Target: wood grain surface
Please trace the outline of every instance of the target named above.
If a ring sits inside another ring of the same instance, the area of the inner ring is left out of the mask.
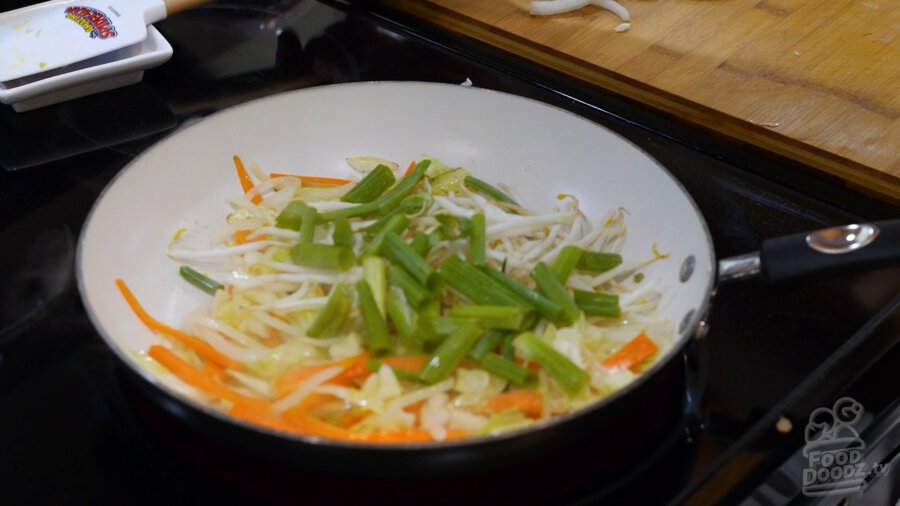
[[[900,202],[900,0],[619,0],[631,13],[631,29],[617,34],[615,28],[622,21],[610,12],[594,6],[555,16],[531,16],[528,0],[379,0],[383,5],[408,13],[428,22],[520,55],[581,80],[634,99],[745,142],[801,162],[891,202]]]

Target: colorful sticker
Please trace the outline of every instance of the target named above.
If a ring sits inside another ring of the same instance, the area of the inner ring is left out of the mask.
[[[80,26],[93,38],[105,39],[117,36],[117,32],[110,18],[103,12],[95,8],[78,6],[71,6],[66,8],[65,13],[66,18],[75,22]]]

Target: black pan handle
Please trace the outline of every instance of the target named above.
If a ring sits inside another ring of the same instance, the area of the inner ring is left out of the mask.
[[[818,277],[827,274],[838,274],[861,270],[900,265],[900,219],[870,223],[854,224],[776,238],[764,242],[759,254],[759,267],[762,281],[772,284],[797,281]]]

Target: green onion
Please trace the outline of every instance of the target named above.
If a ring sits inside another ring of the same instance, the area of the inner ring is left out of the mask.
[[[405,215],[401,214],[397,214],[385,219],[385,223],[372,238],[366,247],[363,256],[380,255],[387,235],[392,233],[396,234],[401,232],[409,226],[409,218]]]
[[[485,274],[521,299],[524,300],[532,307],[543,317],[552,322],[559,323],[563,307],[537,292],[523,285],[508,275],[489,267],[485,266],[480,269]]]
[[[431,356],[418,375],[425,383],[434,384],[448,377],[456,366],[460,363],[475,342],[483,332],[479,326],[469,321],[463,321],[456,330],[441,343]]]
[[[622,263],[622,259],[621,255],[614,253],[594,252],[584,251],[579,260],[576,267],[577,269],[595,272],[604,272],[612,269]]]
[[[299,241],[302,243],[312,243],[314,239],[317,216],[317,212],[315,208],[307,207],[301,211],[302,220],[300,228]]]
[[[393,265],[388,268],[387,276],[391,284],[401,289],[405,295],[407,302],[414,308],[418,309],[426,302],[433,299],[433,295],[428,289],[419,283],[404,269],[397,265]]]
[[[437,231],[440,238],[446,240],[454,240],[469,237],[472,231],[472,223],[470,219],[458,216],[446,214],[439,214],[433,217],[442,225]]]
[[[430,323],[432,331],[437,335],[443,336],[447,336],[455,332],[464,321],[464,319],[450,316],[429,316],[428,319]]]
[[[299,230],[303,220],[303,210],[308,208],[307,204],[301,200],[294,200],[289,203],[279,214],[276,218],[275,227],[293,230]]]
[[[526,320],[527,312],[520,307],[508,306],[464,305],[450,307],[449,315],[452,317],[464,318],[473,320],[483,327],[491,329],[518,330],[522,328]]]
[[[349,248],[353,248],[355,243],[351,226],[347,218],[339,218],[334,220],[333,224],[334,226],[334,230],[332,236],[332,241],[335,246],[340,246]]]
[[[383,249],[386,257],[401,266],[420,283],[427,286],[432,280],[436,273],[432,266],[395,233],[389,230],[384,240]]]
[[[567,324],[571,324],[578,319],[580,312],[579,308],[575,304],[564,286],[550,269],[544,262],[539,262],[533,270],[531,274],[541,291],[551,300],[562,307],[562,321]]]
[[[425,209],[430,208],[433,203],[433,197],[429,194],[415,194],[404,198],[398,206],[371,225],[364,229],[369,237],[373,236],[386,225],[393,216],[400,215],[411,215],[422,211]]]
[[[441,278],[456,291],[475,304],[486,305],[494,305],[515,306],[530,310],[530,305],[497,282],[476,267],[455,256],[451,256],[444,263],[440,271]]]
[[[188,266],[182,265],[179,270],[180,274],[185,280],[209,294],[214,295],[217,290],[224,289],[224,286],[216,281],[202,274]]]
[[[317,243],[301,243],[297,244],[290,249],[290,257],[293,263],[299,265],[318,269],[346,271],[352,267],[356,260],[351,248]]]
[[[307,329],[306,334],[311,337],[331,337],[341,334],[348,320],[353,301],[353,293],[351,288],[345,284],[336,284],[326,303],[317,315],[311,326]]]
[[[430,164],[430,160],[423,160],[417,164],[411,173],[404,178],[393,188],[373,202],[380,214],[384,215],[392,210],[406,197],[421,180],[424,176],[425,171]]]
[[[572,395],[579,393],[590,381],[590,376],[568,358],[530,332],[525,332],[515,337],[515,343],[524,353],[526,358],[538,363],[565,391]]]
[[[472,216],[471,221],[472,226],[470,244],[469,259],[471,263],[477,266],[485,265],[486,246],[485,227],[485,217],[483,213],[478,213]]]
[[[551,267],[554,274],[562,284],[566,283],[572,271],[578,263],[582,255],[583,250],[575,246],[570,245],[562,248]]]
[[[390,168],[382,164],[379,164],[370,172],[339,200],[344,202],[359,203],[368,203],[373,201],[379,197],[389,188],[395,183],[396,179]]]
[[[500,346],[506,336],[511,334],[504,331],[495,329],[489,331],[479,339],[469,352],[469,356],[476,360],[481,360],[488,352],[497,348]]]
[[[395,376],[399,381],[421,383],[422,381],[417,373],[402,369],[392,367],[388,365],[391,369]],[[371,359],[366,364],[366,368],[372,372],[377,373],[382,365],[385,365],[382,362],[376,359]]]
[[[502,357],[494,353],[487,353],[481,361],[481,367],[487,372],[508,380],[516,385],[521,387],[532,388],[536,387],[538,382],[538,376],[536,372],[526,367],[520,366],[513,361]]]
[[[519,206],[517,202],[500,190],[491,185],[486,182],[476,178],[470,175],[465,178],[464,182],[467,186],[476,191],[497,200],[514,205]]]
[[[382,257],[367,257],[362,260],[363,273],[363,277],[369,285],[379,310],[380,315],[384,318],[386,309],[385,305],[385,301],[387,289],[387,267],[386,262]]]
[[[346,219],[364,217],[376,213],[378,209],[374,202],[372,202],[327,212],[319,214],[320,219],[324,222],[336,220],[343,218]]]
[[[416,325],[415,333],[422,340],[424,344],[428,344],[432,342],[441,340],[445,337],[436,333],[432,321],[433,318],[439,318],[441,313],[441,304],[439,299],[432,299],[423,303],[417,312]]]
[[[386,309],[387,315],[397,332],[401,344],[409,350],[419,350],[422,346],[422,340],[415,334],[414,319],[414,314],[412,309],[407,303],[402,290],[395,286],[388,288],[386,299]]]
[[[501,347],[502,355],[505,358],[511,360],[514,358],[514,350],[513,343],[514,335],[511,333],[507,333],[504,337]]]
[[[431,247],[429,236],[421,232],[417,232],[410,245],[411,248],[422,257],[425,257]]]
[[[392,344],[386,323],[380,312],[371,290],[367,282],[363,278],[356,283],[357,291],[359,302],[360,311],[362,315],[365,326],[368,339],[369,348],[374,355],[383,355],[388,353],[392,348]]]
[[[615,294],[611,294],[574,290],[574,302],[586,315],[616,318],[621,317],[621,309],[619,305],[619,296]]]

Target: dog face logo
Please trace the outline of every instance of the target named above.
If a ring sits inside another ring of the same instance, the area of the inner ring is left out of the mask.
[[[70,6],[65,9],[65,17],[75,22],[80,26],[89,34],[91,38],[100,39],[105,39],[117,36],[117,31],[111,19],[104,13],[100,10],[88,7],[74,6]]]

